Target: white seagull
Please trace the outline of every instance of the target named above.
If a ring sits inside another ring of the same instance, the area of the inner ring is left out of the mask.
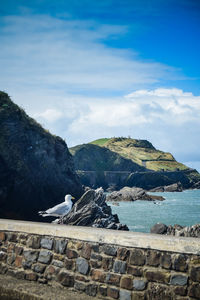
[[[38,214],[44,217],[50,216],[57,217],[62,217],[67,214],[71,210],[72,206],[72,199],[76,199],[69,194],[65,196],[65,201],[53,207],[48,209],[45,211],[39,211]]]

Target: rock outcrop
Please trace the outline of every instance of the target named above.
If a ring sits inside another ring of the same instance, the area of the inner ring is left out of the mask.
[[[37,215],[38,210],[44,210],[57,204],[63,201],[66,194],[71,194],[77,198],[81,196],[83,192],[79,179],[74,170],[73,159],[64,140],[59,137],[52,135],[47,131],[33,119],[28,116],[23,110],[12,102],[6,93],[0,91],[0,186],[0,218],[10,218],[28,220],[45,220]]]
[[[190,237],[200,238],[200,224],[196,224],[191,226],[182,226],[177,224],[168,226],[164,224],[160,223],[156,223],[151,229],[151,233],[161,234],[177,236]]]
[[[124,201],[132,201],[141,200],[152,201],[157,200],[162,201],[165,199],[161,196],[150,195],[148,194],[142,188],[132,187],[134,188],[126,187],[125,187],[121,189],[122,190],[112,192],[112,193],[107,195],[106,198],[107,201],[117,201],[115,202]]]
[[[151,233],[158,234],[166,234],[167,232],[167,227],[168,229],[167,225],[166,225],[162,223],[156,223],[150,230]]]
[[[95,190],[91,189],[85,192],[79,200],[75,204],[72,209],[68,214],[57,222],[69,225],[86,226],[90,226],[94,227],[111,229],[124,230],[128,230],[127,226],[120,223],[117,215],[115,213],[113,216],[110,206],[108,206],[106,202],[106,197],[102,188]]]
[[[179,182],[177,183],[175,183],[170,185],[157,187],[149,191],[152,192],[182,192],[183,190],[182,184]]]

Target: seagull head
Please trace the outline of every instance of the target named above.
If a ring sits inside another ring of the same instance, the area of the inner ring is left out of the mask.
[[[72,202],[73,203],[72,199],[73,200],[76,199],[69,194],[65,196],[65,202],[70,202],[68,203]]]

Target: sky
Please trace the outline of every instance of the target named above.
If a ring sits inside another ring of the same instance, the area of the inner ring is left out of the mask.
[[[200,1],[196,0],[35,0],[0,0],[0,89],[8,93],[13,101],[24,108],[26,112],[51,132],[64,138],[69,147],[101,138],[122,136],[148,140],[158,149],[172,153],[177,160],[200,171],[200,61]]]

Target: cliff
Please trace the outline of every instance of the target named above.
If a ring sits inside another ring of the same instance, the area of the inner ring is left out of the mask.
[[[191,169],[179,162],[177,162],[171,153],[165,152],[158,150],[148,141],[120,137],[122,138],[107,138],[95,140],[90,143],[76,146],[70,149],[74,159],[76,169],[83,184],[89,185],[94,188],[101,186],[107,188],[110,186],[114,186],[118,189],[124,186],[134,186],[143,188],[149,190],[161,186],[165,186],[180,182],[184,189],[193,188],[198,188],[200,181],[200,174],[195,170]]]
[[[28,116],[21,108],[14,104],[6,93],[0,91],[0,186],[0,217],[29,220],[42,220],[37,214],[38,210],[43,210],[53,206],[64,200],[65,194],[71,194],[78,199],[83,192],[79,179],[75,172],[72,157],[64,140],[59,137],[52,135],[33,119]]]

